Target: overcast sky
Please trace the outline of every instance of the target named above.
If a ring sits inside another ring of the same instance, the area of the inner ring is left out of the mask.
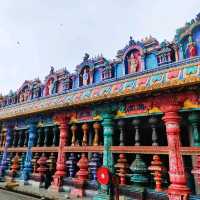
[[[71,73],[82,60],[84,53],[88,52],[92,57],[102,53],[106,58],[111,59],[116,55],[117,50],[123,48],[128,41],[131,34],[135,38],[133,39],[138,40],[150,34],[155,37],[160,41],[164,39],[172,40],[174,36],[176,28],[183,26],[185,22],[191,20],[200,10],[200,0],[70,0],[0,0],[0,93],[7,94],[11,88],[15,90],[20,87],[25,80],[31,80],[38,77],[43,81],[45,76],[49,73],[51,64],[56,69],[67,67]]]

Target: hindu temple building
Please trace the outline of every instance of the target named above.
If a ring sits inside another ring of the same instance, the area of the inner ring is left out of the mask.
[[[75,196],[88,196],[96,200],[101,199],[112,199],[114,190],[111,185],[100,185],[97,181],[97,169],[101,166],[107,167],[119,185],[119,193],[130,199],[165,199],[176,200],[199,199],[200,187],[200,132],[199,127],[200,119],[200,15],[200,13],[183,27],[178,29],[172,42],[167,41],[159,42],[152,36],[136,42],[131,36],[127,45],[119,51],[114,59],[108,59],[103,56],[99,56],[92,58],[86,53],[81,63],[77,65],[73,74],[66,69],[55,70],[53,66],[43,81],[37,79],[24,81],[21,87],[15,92],[11,91],[6,95],[0,97],[0,181],[14,179],[22,184],[32,184],[55,191],[65,191]]]

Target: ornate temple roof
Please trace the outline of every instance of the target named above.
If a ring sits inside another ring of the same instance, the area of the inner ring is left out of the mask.
[[[200,13],[198,14],[197,14],[196,18],[192,19],[190,22],[186,22],[185,26],[182,27],[177,29],[176,32],[176,34],[174,38],[175,41],[180,42],[185,36],[186,38],[186,36],[191,34],[194,28],[200,25]]]
[[[65,68],[56,70],[51,65],[49,73],[45,78],[43,82],[38,79],[24,81],[21,87],[16,91],[11,91],[5,96],[0,95],[0,118],[2,118],[20,115],[19,113],[25,112],[25,107],[29,105],[36,106],[36,110],[31,106],[31,112],[38,112],[44,109],[53,109],[59,107],[85,102],[90,102],[97,99],[106,98],[128,94],[130,89],[132,94],[140,92],[148,92],[154,90],[163,89],[165,84],[169,87],[176,87],[179,82],[181,86],[187,83],[194,84],[199,82],[200,64],[200,45],[194,41],[198,39],[200,42],[200,38],[196,38],[191,41],[191,38],[187,38],[187,43],[184,50],[180,48],[182,39],[191,34],[195,27],[200,27],[200,13],[192,21],[176,31],[175,41],[170,42],[166,40],[160,43],[157,39],[151,36],[145,38],[140,41],[136,41],[131,37],[126,45],[122,49],[117,51],[116,58],[108,60],[104,56],[100,55],[92,57],[86,52],[82,61],[76,67],[75,72],[71,73]],[[199,35],[196,37],[200,37],[200,30]],[[187,49],[191,46],[192,49]],[[35,105],[36,100],[38,100]]]

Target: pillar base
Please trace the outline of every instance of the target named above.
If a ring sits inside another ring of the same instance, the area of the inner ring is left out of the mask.
[[[52,191],[59,192],[63,192],[63,177],[55,175],[53,177],[53,181],[49,189]]]
[[[187,200],[189,196],[190,192],[191,193],[189,188],[187,186],[183,185],[181,185],[171,184],[168,189],[167,191],[169,198],[169,200]]]
[[[54,192],[63,192],[64,190],[62,186],[59,186],[51,185],[48,190]]]
[[[82,180],[78,178],[73,178],[73,181],[74,187],[71,191],[70,195],[76,197],[80,197],[82,198],[84,196],[85,192],[84,188],[85,180]]]
[[[113,199],[112,195],[109,195],[105,193],[99,193],[93,197],[93,200],[112,200]]]

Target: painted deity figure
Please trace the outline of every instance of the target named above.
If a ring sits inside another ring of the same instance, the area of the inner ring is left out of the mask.
[[[19,96],[19,102],[21,102],[25,101],[24,93],[22,91]]]
[[[24,92],[24,101],[26,101],[30,99],[31,95],[31,92],[27,87]]]
[[[33,98],[36,98],[40,96],[40,87],[39,86],[35,86],[37,87],[33,88],[32,92],[33,94]]]
[[[49,95],[52,95],[53,93],[54,84],[54,80],[52,79],[50,80],[49,91]]]
[[[136,53],[131,53],[130,57],[128,59],[128,73],[133,73],[141,70],[139,69],[140,67],[140,63],[139,58],[140,60],[139,53],[135,52]]]
[[[88,73],[86,68],[85,68],[82,76],[83,80],[83,85],[85,85],[83,86],[88,85],[89,74]]]
[[[137,60],[135,58],[134,54],[132,53],[128,60],[128,73],[132,73],[136,72],[137,64]]]
[[[186,50],[188,51],[189,58],[193,57],[197,55],[197,52],[195,44],[192,40],[192,36],[190,35],[188,39],[188,45]]]
[[[47,82],[45,92],[45,96],[52,95],[53,94],[54,80],[55,79],[51,79]]]
[[[49,94],[49,88],[50,82],[48,81],[45,88],[45,96],[48,96]]]

